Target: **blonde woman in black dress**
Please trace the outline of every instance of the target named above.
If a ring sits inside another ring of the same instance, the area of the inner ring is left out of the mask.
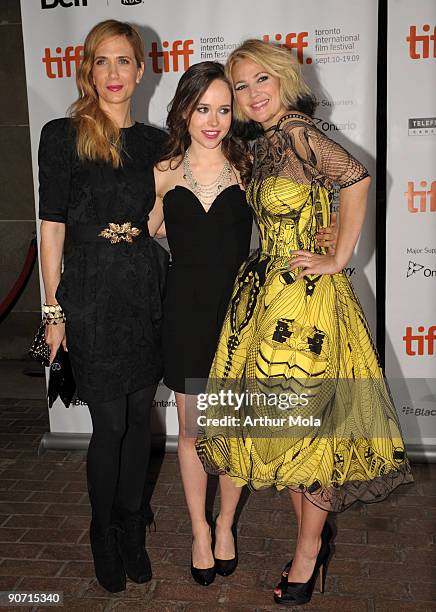
[[[93,426],[87,459],[87,475],[92,514],[90,535],[96,575],[101,585],[110,592],[125,590],[126,574],[137,583],[151,580],[151,565],[144,546],[145,528],[141,506],[150,452],[150,410],[162,369],[160,342],[161,303],[158,270],[147,226],[148,214],[155,201],[153,166],[165,136],[157,129],[134,122],[131,116],[131,98],[144,72],[144,44],[137,32],[128,24],[110,20],[96,25],[85,40],[83,61],[77,75],[79,98],[72,108],[72,118],[57,119],[46,124],[42,130],[39,153],[41,240],[41,261],[46,301],[56,313],[57,325],[47,325],[47,338],[52,359],[61,343],[68,348],[80,399],[88,403]],[[72,242],[64,257],[64,271],[61,277],[61,265],[66,233]]]

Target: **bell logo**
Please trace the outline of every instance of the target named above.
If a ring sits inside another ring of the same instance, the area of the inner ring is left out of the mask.
[[[69,1],[63,0],[41,0],[41,9],[48,9],[55,8],[58,6],[65,8],[82,6],[87,7],[87,0],[67,0]]]
[[[274,41],[284,47],[288,48],[292,53],[295,48],[297,57],[300,64],[304,63],[304,49],[308,47],[307,37],[309,32],[302,32],[296,33],[292,32],[285,35],[284,42],[282,42],[282,34],[279,33],[274,35]],[[263,35],[263,41],[270,42],[270,35]],[[311,57],[306,57],[306,64],[311,64],[313,61]]]
[[[405,342],[405,346],[406,354],[410,356],[423,355],[427,355],[431,356],[434,355],[434,351],[436,338],[436,325],[428,327],[428,333],[424,334],[425,330],[425,326],[418,326],[418,334],[413,334],[411,326],[406,327],[406,333],[402,340]]]
[[[417,35],[417,29],[415,25],[410,26],[409,33],[405,40],[409,43],[409,55],[411,59],[428,59],[431,53],[433,58],[436,58],[436,26],[433,27],[433,33],[429,34],[431,27],[428,23],[422,26],[423,34]]]
[[[432,181],[430,189],[427,190],[428,185],[427,181],[424,180],[419,182],[420,189],[415,189],[415,185],[413,181],[408,181],[408,190],[404,194],[407,199],[409,212],[413,213],[422,212],[436,212],[436,181]],[[418,206],[416,206],[416,199],[418,199]]]
[[[51,48],[45,48],[45,54],[41,61],[45,64],[47,78],[52,79],[56,78],[71,77],[72,75],[72,71],[71,67],[73,63],[77,71],[82,59],[83,45],[79,45],[75,47],[71,46],[67,46],[64,53],[61,47],[57,47],[54,52],[58,55],[52,55]]]
[[[181,67],[184,72],[190,67],[189,56],[193,55],[194,50],[191,48],[194,42],[191,38],[187,40],[176,40],[171,44],[171,50],[169,41],[162,41],[162,50],[159,50],[157,42],[153,42],[151,46],[151,51],[147,54],[151,59],[153,72],[156,73],[178,72]],[[178,62],[181,57],[181,63]]]

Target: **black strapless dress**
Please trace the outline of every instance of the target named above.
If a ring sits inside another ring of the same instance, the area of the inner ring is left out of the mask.
[[[169,274],[164,309],[163,336],[164,370],[164,382],[171,390],[186,393],[185,379],[207,379],[213,359],[236,275],[241,264],[248,257],[252,225],[252,212],[246,202],[245,193],[236,185],[231,185],[218,195],[207,213],[193,191],[178,185],[164,196],[164,214],[167,237],[172,255],[172,263]],[[199,382],[196,391],[200,392],[204,386]]]

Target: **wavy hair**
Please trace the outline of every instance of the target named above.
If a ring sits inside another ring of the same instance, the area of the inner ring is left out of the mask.
[[[197,104],[210,85],[216,80],[222,80],[228,87],[232,96],[232,85],[226,77],[223,65],[217,62],[206,61],[194,64],[183,74],[179,81],[174,97],[168,107],[168,115],[166,124],[168,129],[168,137],[166,151],[158,163],[169,161],[172,168],[177,168],[182,162],[184,154],[191,143],[191,139],[188,128],[190,120]],[[252,165],[248,153],[248,149],[243,141],[233,135],[233,126],[222,140],[222,151],[229,163],[237,169],[244,185],[248,182],[251,176]],[[180,157],[176,165],[171,165],[174,159]]]
[[[122,165],[120,129],[99,106],[98,96],[93,83],[92,71],[96,50],[102,41],[117,36],[125,36],[132,48],[138,68],[144,63],[144,44],[139,34],[130,24],[111,19],[96,24],[87,35],[84,44],[83,58],[76,75],[76,82],[79,94],[78,99],[70,106],[70,113],[76,129],[76,145],[79,158],[93,161],[100,160],[111,163],[116,168]]]
[[[270,74],[279,79],[280,95],[281,101],[287,109],[295,109],[312,117],[317,104],[316,99],[303,78],[300,65],[287,48],[283,47],[257,39],[247,39],[229,55],[225,68],[227,78],[233,85],[232,74],[233,68],[237,62],[243,59],[248,59],[260,65]],[[243,123],[253,123],[244,115],[237,102],[236,96],[234,96],[233,109],[235,119]]]

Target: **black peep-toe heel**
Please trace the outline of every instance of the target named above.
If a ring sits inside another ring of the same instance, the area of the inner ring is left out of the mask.
[[[326,574],[326,565],[330,552],[330,546],[328,542],[325,546],[323,542],[317,557],[312,575],[306,583],[297,583],[291,582],[281,583],[277,587],[281,589],[281,596],[274,593],[274,600],[277,604],[292,606],[305,604],[310,602],[318,576],[320,577],[320,592],[324,593]]]

